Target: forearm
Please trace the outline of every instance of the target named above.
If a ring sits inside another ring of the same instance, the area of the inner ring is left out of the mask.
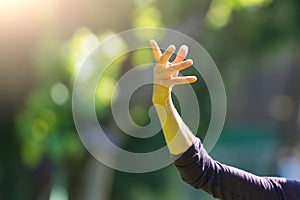
[[[170,94],[165,101],[164,103],[159,104],[155,104],[156,109],[163,129],[164,136],[171,154],[176,155],[185,152],[196,140],[196,138],[183,121],[180,116],[173,104],[172,99]]]
[[[170,45],[163,54],[157,44],[154,40],[151,40],[150,43],[152,47],[154,56],[156,63],[154,70],[154,84],[152,101],[156,108],[163,130],[164,135],[171,154],[178,154],[182,153],[186,150],[192,145],[195,140],[195,137],[184,123],[181,118],[174,106],[172,100],[171,95],[171,91],[173,86],[182,84],[193,83],[198,79],[194,76],[178,76],[180,70],[190,67],[193,63],[192,59],[184,60],[187,55],[188,51],[188,47],[184,45],[180,47],[174,61],[170,62],[169,61],[172,55],[175,51],[175,45]]]

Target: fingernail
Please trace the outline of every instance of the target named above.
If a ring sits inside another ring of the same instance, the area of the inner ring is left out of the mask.
[[[188,49],[188,46],[186,45],[182,45],[181,48],[186,49]]]
[[[175,51],[176,47],[174,45],[170,45],[169,48],[170,51]]]
[[[185,61],[189,64],[193,64],[193,60],[191,59],[189,59]]]
[[[190,76],[189,80],[194,82],[197,81],[197,77],[195,76],[191,77]]]

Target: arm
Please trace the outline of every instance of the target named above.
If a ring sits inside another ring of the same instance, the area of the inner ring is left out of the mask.
[[[172,87],[175,85],[195,82],[198,79],[194,76],[180,77],[178,75],[179,70],[185,69],[193,64],[192,60],[183,61],[187,54],[188,50],[188,46],[181,46],[175,59],[171,64],[169,61],[170,57],[171,57],[175,50],[175,46],[170,45],[163,54],[161,52],[157,44],[154,40],[151,40],[150,43],[153,49],[153,53],[157,64],[154,70],[154,80],[153,103],[157,111],[159,118],[161,122],[165,138],[169,149],[172,154],[178,154],[182,153],[188,149],[196,140],[196,138],[182,120],[174,106],[172,101],[171,94]]]
[[[194,136],[182,120],[172,102],[171,95],[172,87],[179,84],[191,83],[196,81],[196,77],[192,76],[182,77],[177,76],[179,71],[192,65],[192,60],[183,61],[187,54],[188,50],[186,46],[180,47],[176,58],[171,64],[168,60],[175,51],[174,45],[169,46],[166,51],[162,54],[156,42],[152,40],[150,43],[153,49],[153,53],[157,64],[154,70],[154,80],[153,103],[155,106],[162,125],[165,138],[170,152],[174,155],[181,154],[174,162],[183,180],[194,187],[205,191],[215,197],[225,200],[255,200],[259,199],[266,200],[295,200],[300,198],[300,182],[288,180],[284,178],[260,177],[233,167],[222,164],[214,160],[209,156],[198,138]]]

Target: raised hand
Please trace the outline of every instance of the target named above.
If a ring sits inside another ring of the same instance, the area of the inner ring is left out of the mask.
[[[170,59],[175,50],[176,49],[174,45],[170,45],[162,54],[158,45],[154,40],[150,40],[150,44],[152,48],[154,57],[156,62],[156,65],[154,69],[154,83],[153,100],[152,98],[154,104],[165,104],[168,99],[171,98],[171,91],[173,86],[181,84],[193,83],[197,80],[196,76],[179,76],[179,71],[189,67],[193,64],[192,59],[184,60],[188,53],[188,48],[185,44],[179,48],[176,58],[173,62],[169,62]]]

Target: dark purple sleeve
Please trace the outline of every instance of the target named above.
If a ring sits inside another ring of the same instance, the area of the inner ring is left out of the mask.
[[[175,166],[176,166],[180,173],[182,179],[189,184],[197,189],[203,190],[215,197],[224,200],[300,200],[300,182],[296,181],[288,180],[284,178],[268,177],[261,177],[227,165],[222,164],[212,159],[207,153],[199,139],[199,141],[195,143],[185,152],[179,156],[173,156]]]

